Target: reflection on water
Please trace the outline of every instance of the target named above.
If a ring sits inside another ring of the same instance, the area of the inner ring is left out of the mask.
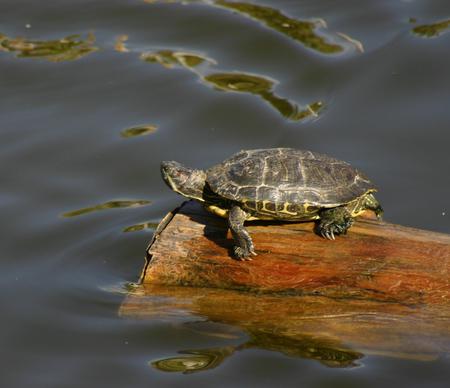
[[[141,55],[141,59],[147,62],[154,63],[158,63],[163,66],[167,68],[172,68],[178,66],[191,70],[200,65],[205,63],[210,64],[216,64],[216,61],[210,58],[194,53],[183,52],[168,50],[161,50],[154,52],[146,52]]]
[[[358,360],[363,358],[364,354],[346,347],[338,341],[325,336],[315,335],[302,335],[292,336],[280,334],[267,330],[259,330],[256,328],[249,332],[251,339],[245,346],[247,348],[260,348],[279,352],[291,357],[296,357],[309,359],[317,361],[328,367],[339,368],[346,368],[359,366]]]
[[[338,32],[337,35],[338,35],[345,40],[352,44],[356,49],[358,51],[361,53],[365,52],[364,51],[364,47],[363,44],[359,41],[342,32]]]
[[[119,52],[129,52],[128,48],[126,47],[125,43],[128,39],[128,35],[120,35],[115,39],[114,49]]]
[[[203,371],[217,367],[228,357],[233,354],[237,347],[229,346],[224,347],[207,349],[189,350],[178,351],[181,354],[186,354],[186,356],[172,357],[150,362],[150,365],[164,372],[181,372],[186,374]]]
[[[93,212],[98,211],[109,209],[120,208],[131,208],[143,206],[147,205],[152,202],[148,200],[113,200],[115,201],[110,201],[100,204],[71,211],[62,214],[63,217],[72,217],[82,215]]]
[[[0,51],[17,52],[17,57],[28,58],[43,58],[53,62],[69,61],[78,59],[99,49],[93,45],[95,41],[95,37],[93,33],[88,33],[86,40],[80,39],[80,35],[73,35],[57,40],[52,40],[42,41],[23,38],[11,38],[0,34]]]
[[[432,24],[426,25],[421,25],[416,27],[411,30],[417,35],[428,38],[435,37],[436,37],[446,32],[450,29],[450,19],[443,21]]]
[[[206,57],[195,53],[180,52],[169,50],[161,50],[154,52],[148,52],[141,55],[142,60],[152,63],[157,63],[167,68],[181,67],[193,71],[205,84],[213,86],[217,90],[231,92],[249,93],[259,96],[267,102],[283,116],[292,121],[296,121],[303,120],[309,117],[317,117],[319,112],[323,106],[323,102],[319,101],[314,102],[302,108],[297,104],[286,99],[278,96],[273,92],[273,87],[277,82],[268,78],[251,74],[235,72],[228,73],[224,72],[216,73],[211,72],[204,76],[201,71],[195,68],[202,64],[211,65],[218,64],[215,60]]]
[[[316,31],[317,28],[327,28],[326,22],[322,19],[308,20],[300,20],[287,16],[277,9],[268,6],[258,5],[247,2],[240,2],[225,0],[165,0],[164,3],[180,3],[184,4],[195,3],[201,3],[231,10],[236,13],[244,15],[259,22],[267,27],[276,31],[302,44],[306,47],[324,54],[335,54],[343,52],[346,48],[345,46],[336,42],[340,38],[352,44],[358,51],[363,52],[363,47],[362,43],[350,37],[346,34],[338,33],[331,37],[319,35]],[[144,0],[144,2],[151,4],[161,2],[156,0]]]
[[[203,371],[217,367],[222,364],[224,360],[238,351],[255,348],[279,352],[291,357],[296,357],[309,359],[317,361],[328,367],[333,367],[346,368],[359,366],[357,360],[361,359],[364,355],[362,353],[347,349],[337,342],[329,339],[311,336],[306,335],[302,337],[292,338],[288,336],[278,335],[269,331],[255,329],[249,332],[251,339],[243,344],[235,346],[228,346],[215,348],[179,351],[183,356],[165,358],[149,363],[154,367],[165,372],[175,372],[190,373]]]
[[[213,328],[215,337],[218,330],[223,331],[223,338],[234,341],[237,337],[230,337],[230,326],[241,330],[249,337],[240,343],[205,349],[192,349],[180,351],[181,356],[175,356],[151,362],[152,366],[162,371],[189,373],[207,370],[217,367],[236,352],[248,349],[261,349],[281,353],[286,356],[314,360],[330,368],[346,368],[359,366],[362,358],[367,354],[383,355],[395,358],[428,361],[436,359],[440,353],[449,353],[450,331],[448,324],[448,310],[446,306],[408,307],[400,304],[350,299],[341,300],[317,296],[291,296],[271,294],[257,294],[218,289],[181,287],[144,284],[133,290],[121,307],[120,315],[136,318],[149,319],[168,317],[172,321],[178,318],[191,329],[196,326],[196,331],[209,336],[208,327]],[[203,317],[206,321],[198,323],[198,317]],[[196,321],[189,323],[189,316]]]
[[[123,229],[123,232],[128,233],[126,232],[131,232],[140,231],[148,229],[154,230],[158,227],[158,223],[146,222],[145,223],[141,223],[129,226]]]
[[[323,105],[320,101],[312,103],[304,109],[299,109],[298,105],[286,99],[279,97],[272,92],[274,82],[266,78],[258,76],[242,73],[215,73],[204,77],[204,80],[212,84],[216,89],[224,91],[241,92],[249,93],[258,95],[270,104],[274,108],[279,111],[282,115],[290,120],[295,121],[301,120],[311,116],[317,117],[319,111]]]
[[[323,37],[314,32],[319,25],[325,25],[321,22],[302,21],[288,17],[278,10],[270,7],[243,2],[234,2],[223,0],[217,0],[215,4],[238,12],[246,15],[287,36],[301,43],[307,47],[322,53],[331,54],[342,52],[344,48],[338,44],[329,42]]]
[[[127,138],[146,135],[153,133],[157,130],[157,126],[153,125],[140,125],[142,126],[138,126],[125,129],[121,131],[121,135],[123,138]]]

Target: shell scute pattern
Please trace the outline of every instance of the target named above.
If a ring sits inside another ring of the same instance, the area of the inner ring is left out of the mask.
[[[210,168],[207,172],[207,181],[213,191],[224,198],[242,203],[244,207],[259,214],[275,214],[279,217],[287,217],[313,215],[322,207],[334,207],[350,202],[371,190],[375,190],[373,184],[363,175],[347,163],[322,154],[286,148],[261,150],[242,151],[221,163]]]

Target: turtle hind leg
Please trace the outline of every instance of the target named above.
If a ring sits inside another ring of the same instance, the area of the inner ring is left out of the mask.
[[[346,234],[347,230],[350,228],[353,223],[353,219],[349,211],[344,207],[334,207],[336,208],[324,209],[319,212],[320,219],[317,221],[315,230],[317,234],[321,235],[323,237],[331,240],[335,240],[335,235]]]
[[[228,221],[231,232],[234,239],[235,244],[234,249],[234,255],[236,259],[241,260],[251,260],[250,255],[256,255],[254,250],[254,246],[251,238],[248,232],[244,227],[244,222],[248,216],[246,212],[242,210],[239,206],[233,206],[229,212]]]

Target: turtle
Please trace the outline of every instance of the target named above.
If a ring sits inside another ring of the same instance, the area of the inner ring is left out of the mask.
[[[251,237],[243,225],[246,220],[275,220],[289,222],[316,221],[315,232],[326,239],[335,240],[336,235],[345,234],[352,224],[355,218],[366,210],[372,210],[379,219],[384,211],[374,195],[377,190],[373,183],[362,173],[347,163],[324,154],[310,151],[290,148],[272,148],[266,149],[243,150],[206,170],[188,168],[175,161],[161,161],[161,174],[163,179],[172,190],[188,198],[201,202],[207,210],[221,217],[227,218],[234,242],[233,253],[237,260],[251,260],[251,256],[256,256],[254,245]]]

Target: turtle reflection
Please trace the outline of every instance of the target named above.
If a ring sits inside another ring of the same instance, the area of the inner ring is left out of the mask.
[[[18,58],[42,58],[52,62],[57,62],[75,60],[84,56],[97,50],[98,48],[94,46],[95,38],[94,33],[89,33],[84,41],[79,35],[73,35],[57,40],[35,40],[23,38],[11,38],[0,34],[0,51],[16,52]]]
[[[228,357],[233,354],[236,348],[232,346],[226,346],[228,347],[194,350],[186,350],[178,352],[181,354],[186,354],[183,356],[173,357],[157,360],[149,363],[155,368],[165,372],[181,372],[185,374],[208,370],[208,369],[212,369],[218,366]]]
[[[311,104],[302,109],[295,103],[276,95],[272,90],[275,83],[274,81],[259,76],[242,73],[215,73],[206,76],[202,79],[211,84],[217,89],[223,91],[227,91],[249,93],[258,95],[262,98],[289,120],[296,121],[304,119],[310,116],[317,117],[319,111],[322,107],[322,102],[318,101]]]
[[[250,340],[240,345],[205,349],[189,350],[184,350],[179,352],[183,356],[172,357],[158,360],[150,363],[154,368],[167,372],[180,372],[185,374],[203,371],[215,368],[222,364],[226,359],[237,351],[255,348],[279,352],[288,356],[315,360],[328,367],[346,368],[359,366],[358,360],[362,358],[364,354],[343,347],[335,341],[324,338],[318,338],[310,336],[296,337],[285,336],[263,331],[253,330],[248,333],[250,336]]]

